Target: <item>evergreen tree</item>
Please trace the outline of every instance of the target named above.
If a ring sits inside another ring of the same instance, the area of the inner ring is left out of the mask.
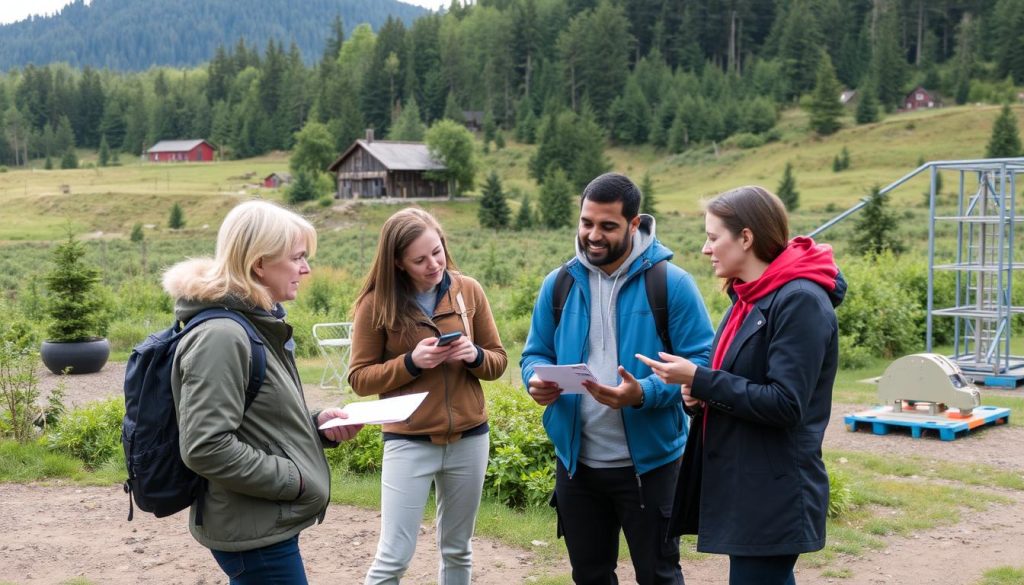
[[[556,229],[573,225],[572,193],[573,189],[565,172],[560,168],[551,168],[540,188],[539,208],[541,223],[545,228]]]
[[[509,227],[510,213],[499,177],[496,172],[492,171],[484,185],[478,213],[478,217],[481,227],[492,229],[505,229]]]
[[[799,206],[799,193],[797,189],[796,180],[793,174],[793,169],[792,164],[787,162],[782,179],[776,192],[777,196],[782,200],[788,212],[794,212]]]
[[[74,148],[69,148],[64,153],[61,160],[61,169],[74,169],[78,168],[79,162]]]
[[[294,182],[285,192],[287,203],[294,204],[314,200],[319,197],[316,181],[316,174],[307,168],[303,168],[296,172]]]
[[[55,167],[54,166],[52,159],[49,154],[47,154],[45,160],[44,165],[44,169],[47,170],[51,170]]]
[[[121,164],[119,157],[119,150],[114,150],[112,153],[112,157],[110,163],[113,166],[120,166]]]
[[[986,151],[985,158],[1006,158],[1022,156],[1022,147],[1017,125],[1017,120],[1009,105],[1005,104],[995,121]]]
[[[812,0],[793,0],[784,11],[780,11],[779,16],[782,20],[779,41],[778,57],[782,61],[785,78],[789,81],[790,97],[795,97],[813,88],[823,39],[814,11],[811,7]]]
[[[832,166],[832,170],[835,174],[842,170],[842,164],[839,155],[836,155],[833,160]]]
[[[175,230],[183,228],[186,224],[183,210],[179,203],[175,202],[172,207],[169,214],[168,227]]]
[[[537,127],[538,123],[529,99],[525,97],[521,100],[517,110],[515,132],[516,140],[524,144],[533,144],[536,139]]]
[[[898,6],[888,5],[883,8],[879,17],[873,45],[871,72],[878,100],[887,111],[896,106],[904,96],[904,86],[906,82],[907,68],[904,51],[900,45],[901,27]]]
[[[130,241],[137,244],[143,241],[144,239],[143,225],[141,223],[137,223],[133,225],[132,230],[130,234]]]
[[[504,131],[498,130],[495,136],[495,146],[496,150],[500,150],[506,148],[506,141],[504,135]]]
[[[533,228],[534,226],[534,215],[529,195],[523,193],[521,204],[515,220],[514,227],[515,230],[520,231]]]
[[[647,141],[651,120],[650,107],[634,75],[627,83],[624,94],[615,98],[611,104],[609,112],[609,121],[612,128],[612,137],[617,143],[632,144],[641,144]]]
[[[415,97],[412,97],[402,109],[398,117],[390,130],[389,140],[401,141],[422,142],[426,132],[426,128],[421,119],[420,110],[417,104]]]
[[[810,105],[810,126],[818,135],[830,135],[837,131],[841,125],[839,119],[843,112],[843,107],[839,100],[841,89],[831,61],[826,51],[822,51],[819,60],[816,83]]]
[[[649,173],[645,173],[640,186],[642,196],[641,200],[640,213],[647,214],[657,218],[659,214],[656,209],[657,201],[652,180]]]
[[[104,167],[108,166],[110,159],[110,150],[107,142],[106,135],[102,135],[100,142],[98,157],[99,166]]]
[[[858,92],[858,103],[855,112],[855,120],[857,124],[865,124],[877,122],[879,114],[879,109],[876,90],[873,83],[870,82],[863,85]]]
[[[853,236],[851,243],[853,249],[856,253],[864,255],[881,253],[887,250],[897,254],[903,252],[903,244],[895,237],[895,232],[898,226],[897,216],[886,208],[887,198],[880,194],[880,190],[876,185],[867,199],[867,204],[861,209],[861,216],[854,225]]]

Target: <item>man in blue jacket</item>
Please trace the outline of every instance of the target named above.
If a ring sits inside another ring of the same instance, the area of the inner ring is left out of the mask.
[[[620,529],[625,534],[639,584],[682,584],[678,538],[665,540],[677,476],[688,427],[679,386],[662,383],[635,355],[652,355],[666,349],[659,336],[645,286],[645,271],[673,256],[655,237],[654,217],[638,214],[641,192],[625,175],[608,173],[595,178],[583,191],[575,257],[565,265],[573,281],[556,324],[553,308],[558,269],[551,272],[541,286],[521,362],[523,379],[533,400],[546,407],[542,420],[558,456],[556,482],[552,504],[557,509],[559,536],[564,536],[576,584],[615,584]],[[674,353],[706,366],[714,333],[705,306],[690,275],[669,263],[666,273],[669,339]],[[588,394],[566,394],[555,384],[542,381],[533,373],[536,365],[586,363],[600,383],[587,385]]]

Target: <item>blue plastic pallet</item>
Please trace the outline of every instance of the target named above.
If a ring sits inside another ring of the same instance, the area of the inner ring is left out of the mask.
[[[1010,408],[987,406],[981,406],[974,409],[971,416],[967,418],[951,418],[944,415],[930,416],[926,414],[894,413],[891,406],[881,406],[870,410],[848,415],[844,418],[848,430],[852,432],[869,425],[873,434],[884,435],[896,427],[910,428],[912,438],[920,438],[924,430],[938,430],[939,438],[944,441],[951,441],[973,429],[988,425],[1000,425],[1009,422]]]

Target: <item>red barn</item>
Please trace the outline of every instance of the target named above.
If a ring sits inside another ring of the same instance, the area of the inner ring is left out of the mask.
[[[199,139],[197,140],[168,140],[160,141],[146,151],[148,160],[154,162],[184,161],[205,162],[214,161],[214,147],[205,140]]]
[[[912,110],[939,107],[939,101],[932,93],[920,86],[918,86],[905,97],[903,101],[903,110]]]

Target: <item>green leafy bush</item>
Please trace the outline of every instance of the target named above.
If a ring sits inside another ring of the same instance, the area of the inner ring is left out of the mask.
[[[847,352],[853,347],[862,348],[874,356],[893,357],[920,350],[923,346],[923,330],[925,315],[916,295],[897,279],[888,277],[884,280],[878,279],[878,274],[898,275],[895,257],[886,254],[858,261],[852,259],[842,267],[848,284],[848,290],[844,301],[837,311],[840,333],[846,340]]]
[[[120,438],[122,421],[125,413],[123,398],[111,398],[104,401],[95,402],[67,413],[49,436],[49,445],[51,449],[67,453],[81,460],[90,468],[97,468],[114,455],[121,447]]]
[[[25,347],[21,347],[9,341],[0,343],[0,435],[9,436],[21,443],[29,442],[34,436],[33,421],[40,410],[35,404],[39,395],[36,368],[38,353]]]
[[[505,384],[494,384],[488,388],[490,430],[491,436],[490,459],[485,479],[485,491],[510,507],[542,506],[547,504],[554,486],[555,461],[553,448],[541,424],[541,411],[529,398],[524,391]]]
[[[829,500],[827,514],[828,518],[837,518],[842,516],[848,512],[853,506],[853,497],[845,475],[836,470],[828,470],[829,482]]]
[[[380,471],[383,457],[383,442],[380,427],[367,427],[362,430],[352,439],[342,443],[336,448],[327,451],[327,459],[333,468],[345,469],[357,473],[371,473]]]

